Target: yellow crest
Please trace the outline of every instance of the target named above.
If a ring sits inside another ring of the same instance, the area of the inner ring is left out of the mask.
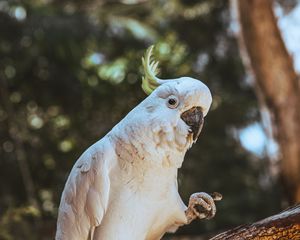
[[[152,50],[153,52],[154,44],[147,49],[147,50],[144,57],[142,58],[142,62],[144,71],[144,75],[142,79],[142,88],[147,95],[150,95],[157,87],[163,83],[161,79],[157,78],[156,76],[158,73],[158,61],[155,61],[151,59],[152,55]]]

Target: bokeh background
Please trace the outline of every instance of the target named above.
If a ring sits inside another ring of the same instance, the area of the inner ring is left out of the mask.
[[[278,147],[275,141],[267,136],[263,131],[257,99],[241,60],[236,35],[236,24],[232,19],[229,2],[214,0],[164,0],[146,1],[124,0],[117,1],[75,0],[1,0],[0,6],[0,239],[53,239],[60,196],[71,167],[84,150],[108,132],[131,109],[146,97],[141,88],[141,58],[149,45],[156,44],[155,56],[160,62],[160,78],[188,76],[200,79],[208,85],[213,95],[213,103],[200,139],[188,153],[179,175],[179,189],[186,203],[191,193],[199,191],[213,192],[217,191],[223,194],[224,200],[218,203],[218,213],[214,219],[207,221],[196,221],[190,225],[181,228],[177,235],[202,236],[213,235],[220,231],[245,223],[252,222],[276,213],[289,204],[278,172]],[[284,18],[296,8],[296,0],[289,6],[277,1],[277,14]]]

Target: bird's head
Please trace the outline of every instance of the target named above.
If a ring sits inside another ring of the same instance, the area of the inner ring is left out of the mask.
[[[143,59],[143,65],[145,73],[143,80],[142,87],[145,93],[149,95],[142,104],[146,111],[152,130],[156,136],[157,143],[160,144],[166,143],[170,146],[176,147],[177,149],[182,150],[188,149],[198,138],[204,122],[204,118],[209,110],[212,101],[212,97],[210,91],[206,85],[199,80],[188,77],[183,77],[175,79],[169,79],[165,80],[159,79],[156,75],[158,62],[151,61],[151,55],[153,47],[152,45],[147,51],[145,56]]]

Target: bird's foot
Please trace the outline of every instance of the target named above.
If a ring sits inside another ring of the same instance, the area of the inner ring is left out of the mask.
[[[187,222],[188,224],[198,217],[200,219],[210,219],[214,217],[216,213],[216,210],[215,201],[218,201],[222,199],[222,195],[219,193],[215,192],[211,194],[203,193],[205,192],[201,192],[199,193],[195,193],[190,196],[188,208],[185,212],[187,218]]]

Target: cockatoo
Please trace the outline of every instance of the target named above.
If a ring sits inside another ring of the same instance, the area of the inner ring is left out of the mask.
[[[146,52],[145,56],[142,60],[145,73],[142,82],[142,88],[149,95],[109,132],[101,139],[86,150],[78,159],[72,169],[64,188],[59,208],[57,225],[56,240],[155,240],[160,239],[167,232],[173,232],[181,225],[188,224],[196,218],[212,218],[216,212],[214,200],[219,200],[219,195],[212,196],[203,192],[192,194],[187,207],[183,202],[178,192],[177,173],[183,162],[186,151],[195,143],[199,135],[203,124],[203,120],[209,110],[212,100],[211,92],[206,85],[200,81],[189,77],[184,77],[167,80],[160,79],[156,76],[158,63],[151,60],[153,45]]]

